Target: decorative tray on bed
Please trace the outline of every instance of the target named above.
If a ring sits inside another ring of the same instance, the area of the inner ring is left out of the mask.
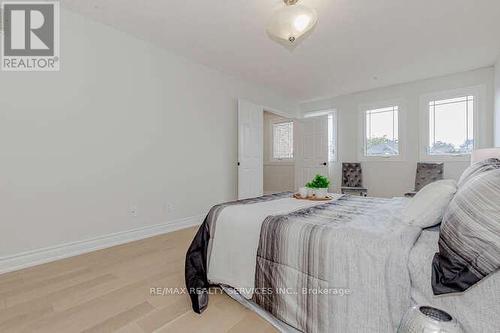
[[[317,201],[328,201],[333,199],[333,197],[329,195],[328,195],[324,198],[317,198],[314,196],[309,196],[305,198],[301,197],[299,193],[296,193],[292,196],[296,199],[304,200]]]

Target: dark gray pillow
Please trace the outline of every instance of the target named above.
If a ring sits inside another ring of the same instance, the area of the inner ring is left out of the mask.
[[[460,178],[458,182],[458,187],[462,186],[466,182],[473,177],[483,172],[496,169],[500,169],[500,160],[495,158],[491,158],[481,161],[477,162],[468,167],[463,173]]]
[[[435,295],[464,291],[482,279],[500,268],[500,169],[496,169],[477,174],[469,178],[458,191],[448,207],[443,219],[441,227],[439,242],[439,252],[434,257],[432,265],[432,287]]]

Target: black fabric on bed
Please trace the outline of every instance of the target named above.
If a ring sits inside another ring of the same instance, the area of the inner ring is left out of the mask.
[[[185,268],[185,281],[188,292],[191,299],[193,311],[200,314],[205,310],[208,305],[208,289],[210,285],[207,278],[207,252],[210,236],[210,232],[207,220],[209,216],[207,216],[198,231],[190,246],[186,255]]]
[[[207,261],[209,242],[211,236],[210,232],[215,225],[218,215],[225,207],[233,205],[250,204],[281,199],[293,196],[293,192],[283,192],[281,193],[276,193],[254,198],[243,199],[224,203],[213,206],[207,215],[204,221],[200,227],[187,252],[185,263],[185,281],[188,293],[191,299],[193,311],[200,314],[205,310],[208,305],[208,289],[211,285],[208,280],[207,276],[208,272]]]

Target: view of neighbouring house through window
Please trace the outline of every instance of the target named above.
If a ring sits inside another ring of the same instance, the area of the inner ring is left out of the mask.
[[[391,106],[391,107],[369,110],[365,111],[365,156],[395,156],[399,155],[399,111],[398,106]]]
[[[293,159],[293,122],[284,122],[282,123],[277,123],[273,124],[273,159],[279,159],[277,160],[288,159]]]
[[[445,155],[468,154],[472,152],[474,145],[473,119],[474,111],[474,96],[465,96],[457,98],[433,101],[429,102],[429,144],[428,151],[430,155]]]

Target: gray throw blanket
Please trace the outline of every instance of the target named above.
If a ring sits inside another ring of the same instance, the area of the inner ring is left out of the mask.
[[[345,196],[338,200],[323,205],[301,210],[286,215],[270,216],[262,224],[257,260],[255,286],[264,292],[254,293],[254,301],[279,319],[303,332],[395,332],[401,318],[410,305],[410,279],[407,265],[410,251],[421,232],[420,228],[403,225],[399,217],[404,201],[397,199],[366,198]]]

